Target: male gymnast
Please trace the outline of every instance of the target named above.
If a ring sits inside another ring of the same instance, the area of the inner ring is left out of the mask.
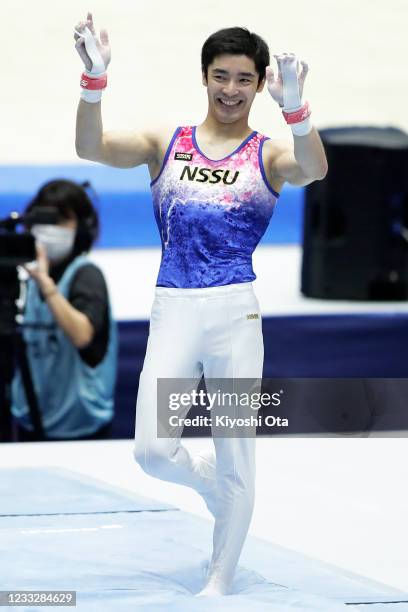
[[[234,572],[249,528],[254,502],[255,460],[255,437],[213,437],[215,452],[192,455],[180,441],[181,430],[172,438],[158,438],[157,433],[157,378],[199,380],[203,373],[206,379],[261,379],[264,354],[260,310],[252,285],[255,276],[252,266],[252,254],[267,227],[284,182],[301,186],[324,178],[327,172],[327,161],[319,135],[311,122],[309,104],[302,102],[303,85],[309,68],[291,53],[275,55],[279,72],[275,75],[271,67],[268,46],[262,38],[244,28],[234,27],[215,32],[204,43],[201,54],[202,82],[207,91],[208,107],[206,118],[197,126],[184,125],[163,130],[154,127],[139,131],[103,131],[100,97],[107,84],[106,74],[111,55],[107,30],[96,34],[92,16],[89,12],[86,20],[77,24],[75,30],[76,48],[85,66],[81,79],[82,91],[77,113],[76,150],[79,157],[120,168],[132,168],[146,163],[149,170],[154,211],[162,242],[162,257],[151,315],[149,336],[137,399],[134,457],[141,467],[152,476],[191,487],[201,494],[214,518],[213,552],[204,587],[197,596],[225,595],[230,591]],[[273,101],[278,104],[293,133],[293,141],[271,140],[250,127],[247,119],[256,95],[263,91],[265,84]]]

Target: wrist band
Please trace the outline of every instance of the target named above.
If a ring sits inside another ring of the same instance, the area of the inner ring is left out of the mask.
[[[81,76],[80,84],[82,88],[91,91],[102,90],[106,88],[107,84],[107,75],[106,73],[102,75],[95,78],[90,76],[84,72]]]
[[[311,114],[311,110],[308,102],[305,102],[301,108],[293,112],[287,112],[283,109],[282,113],[286,121],[289,125],[301,122],[308,118]]]
[[[287,112],[283,110],[282,113],[286,121],[290,127],[294,136],[303,136],[308,134],[312,129],[312,124],[310,119],[311,111],[309,104],[307,102],[299,109],[293,112]]]
[[[107,84],[107,74],[105,73],[95,77],[90,76],[89,73],[84,72],[81,76],[80,84],[82,88],[80,96],[83,101],[90,103],[96,103],[100,101],[102,97],[102,91],[106,88]]]

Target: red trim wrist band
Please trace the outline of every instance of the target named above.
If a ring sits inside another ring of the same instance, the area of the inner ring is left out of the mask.
[[[107,85],[107,73],[101,76],[96,78],[91,77],[85,73],[82,73],[80,82],[81,88],[92,91],[101,90],[105,89]]]
[[[305,102],[303,106],[299,110],[292,112],[287,112],[283,110],[282,113],[285,119],[288,124],[300,123],[306,119],[311,115],[311,110],[308,102]]]

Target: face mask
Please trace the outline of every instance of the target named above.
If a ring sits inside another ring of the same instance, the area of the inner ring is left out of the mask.
[[[72,251],[76,233],[74,229],[48,224],[37,224],[32,226],[31,232],[35,239],[43,245],[46,249],[48,258],[51,263],[58,263],[67,257]]]

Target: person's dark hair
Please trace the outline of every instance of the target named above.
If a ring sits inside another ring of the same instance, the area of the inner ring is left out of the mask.
[[[245,55],[254,61],[256,69],[259,75],[258,81],[258,85],[265,76],[265,68],[269,65],[270,59],[268,44],[258,35],[249,31],[247,28],[237,27],[233,27],[220,30],[211,35],[205,42],[202,48],[201,55],[201,61],[202,71],[207,79],[209,66],[217,56],[224,54]]]
[[[25,209],[26,213],[31,212],[36,206],[50,206],[56,208],[58,212],[58,221],[76,219],[78,223],[78,227],[73,252],[76,254],[90,250],[99,233],[99,220],[97,212],[85,188],[91,186],[87,182],[81,185],[69,180],[63,179],[59,179],[50,181],[43,185]]]

